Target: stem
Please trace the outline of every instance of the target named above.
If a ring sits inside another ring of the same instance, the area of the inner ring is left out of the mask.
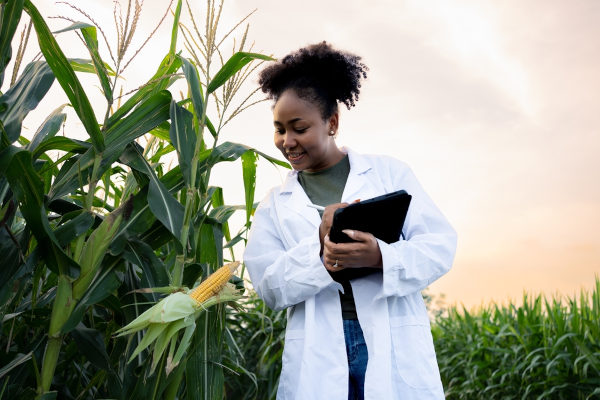
[[[66,275],[62,274],[58,276],[57,291],[53,306],[48,334],[48,341],[44,355],[41,374],[41,384],[38,390],[38,398],[48,392],[50,388],[59,356],[63,337],[61,334],[61,329],[70,316],[76,302],[72,299],[72,289],[70,280]]]

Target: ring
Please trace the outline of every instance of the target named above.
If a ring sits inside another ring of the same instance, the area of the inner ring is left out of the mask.
[[[333,266],[331,267],[336,268],[338,267],[338,261],[337,258],[334,265],[333,263]]]

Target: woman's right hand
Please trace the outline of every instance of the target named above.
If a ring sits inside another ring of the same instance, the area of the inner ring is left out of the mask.
[[[319,230],[320,238],[321,250],[320,255],[324,254],[323,253],[324,240],[325,236],[329,234],[332,224],[333,220],[333,216],[336,210],[340,208],[344,208],[348,206],[348,203],[335,203],[330,205],[326,206],[323,212],[322,219]]]

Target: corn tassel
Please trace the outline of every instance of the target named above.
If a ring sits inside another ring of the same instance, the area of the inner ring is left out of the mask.
[[[218,294],[229,280],[240,263],[238,262],[233,262],[224,265],[212,274],[197,287],[189,292],[189,296],[201,304],[213,296]]]

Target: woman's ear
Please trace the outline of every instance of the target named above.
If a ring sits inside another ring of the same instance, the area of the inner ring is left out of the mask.
[[[335,111],[331,116],[328,121],[329,123],[329,130],[330,134],[333,130],[333,132],[332,136],[337,134],[339,123],[339,112]]]

